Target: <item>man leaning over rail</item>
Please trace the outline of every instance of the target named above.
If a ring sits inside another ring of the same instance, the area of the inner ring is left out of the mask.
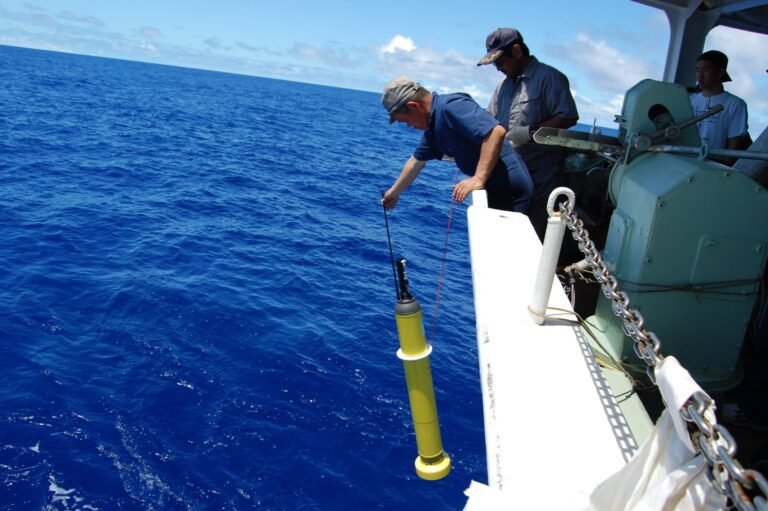
[[[390,123],[397,121],[424,132],[413,154],[405,163],[398,178],[384,195],[382,202],[387,209],[395,207],[402,192],[409,187],[418,176],[428,160],[439,160],[446,156],[453,157],[459,169],[468,177],[454,185],[453,199],[461,203],[474,190],[485,189],[488,195],[488,205],[493,208],[527,213],[532,194],[533,184],[527,168],[520,157],[510,145],[503,143],[506,130],[468,95],[463,93],[441,94],[429,91],[407,77],[398,77],[386,83],[381,102],[390,115]]]

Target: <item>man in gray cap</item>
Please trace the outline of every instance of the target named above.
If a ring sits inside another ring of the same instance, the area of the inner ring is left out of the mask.
[[[489,103],[488,110],[507,130],[506,138],[518,151],[529,170],[534,183],[534,194],[529,215],[539,237],[543,239],[547,219],[546,204],[550,192],[561,183],[563,165],[566,155],[562,148],[535,144],[532,140],[532,134],[540,127],[567,129],[577,122],[578,114],[574,99],[571,94],[567,77],[555,68],[540,62],[530,52],[519,31],[512,28],[499,28],[487,36],[486,43],[487,54],[478,62],[478,66],[492,64],[506,77],[498,85]]]
[[[486,189],[489,206],[493,208],[526,213],[533,189],[532,181],[523,161],[512,147],[504,142],[505,128],[498,123],[494,117],[476,103],[469,95],[461,93],[443,94],[432,92],[406,77],[398,77],[387,83],[382,96],[382,104],[389,114],[391,123],[397,121],[424,132],[413,154],[405,163],[399,176],[382,198],[382,204],[388,209],[395,207],[402,192],[409,187],[418,176],[428,160],[440,160],[446,155],[454,158],[459,169],[469,177],[455,184],[452,196],[455,201],[462,202],[473,190]]]
[[[727,71],[728,60],[726,55],[716,50],[710,50],[699,56],[696,65],[696,78],[700,91],[690,97],[694,116],[701,115],[713,107],[722,104],[723,110],[700,121],[697,125],[702,143],[708,144],[709,149],[746,149],[750,143],[747,120],[748,116],[746,103],[740,98],[724,90],[723,83],[732,80]],[[734,163],[736,159],[723,159],[723,163],[730,165]]]

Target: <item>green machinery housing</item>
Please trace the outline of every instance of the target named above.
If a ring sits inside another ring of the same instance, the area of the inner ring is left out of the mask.
[[[663,354],[676,356],[706,390],[724,390],[735,386],[741,379],[740,354],[762,289],[761,284],[768,248],[768,192],[749,177],[727,166],[705,159],[706,148],[702,146],[695,123],[685,124],[693,118],[687,90],[675,84],[644,80],[627,92],[619,121],[619,138],[626,150],[612,170],[609,185],[609,194],[616,208],[611,218],[603,258],[634,306],[642,313],[647,329],[656,333],[661,342]],[[631,340],[626,336],[609,300],[600,296],[594,316],[588,321],[602,338],[601,345],[615,358],[637,373],[645,373],[645,365],[635,356]],[[673,147],[660,144],[676,144],[677,149],[689,149],[689,154],[681,154]]]

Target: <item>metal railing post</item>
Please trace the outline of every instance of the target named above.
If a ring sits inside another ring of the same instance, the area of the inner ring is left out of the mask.
[[[564,194],[568,199],[569,206],[572,210],[575,205],[575,193],[567,187],[559,187],[552,191],[549,197],[547,205],[547,211],[549,215],[545,235],[530,307],[531,315],[535,323],[542,325],[550,295],[557,264],[566,228],[565,220],[560,212],[554,210],[556,198]]]

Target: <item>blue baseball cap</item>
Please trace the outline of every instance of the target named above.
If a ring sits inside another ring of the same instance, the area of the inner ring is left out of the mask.
[[[495,62],[502,54],[507,47],[517,43],[523,43],[523,38],[517,29],[510,28],[499,28],[487,36],[486,43],[487,54],[476,64],[479,66],[486,65]]]

